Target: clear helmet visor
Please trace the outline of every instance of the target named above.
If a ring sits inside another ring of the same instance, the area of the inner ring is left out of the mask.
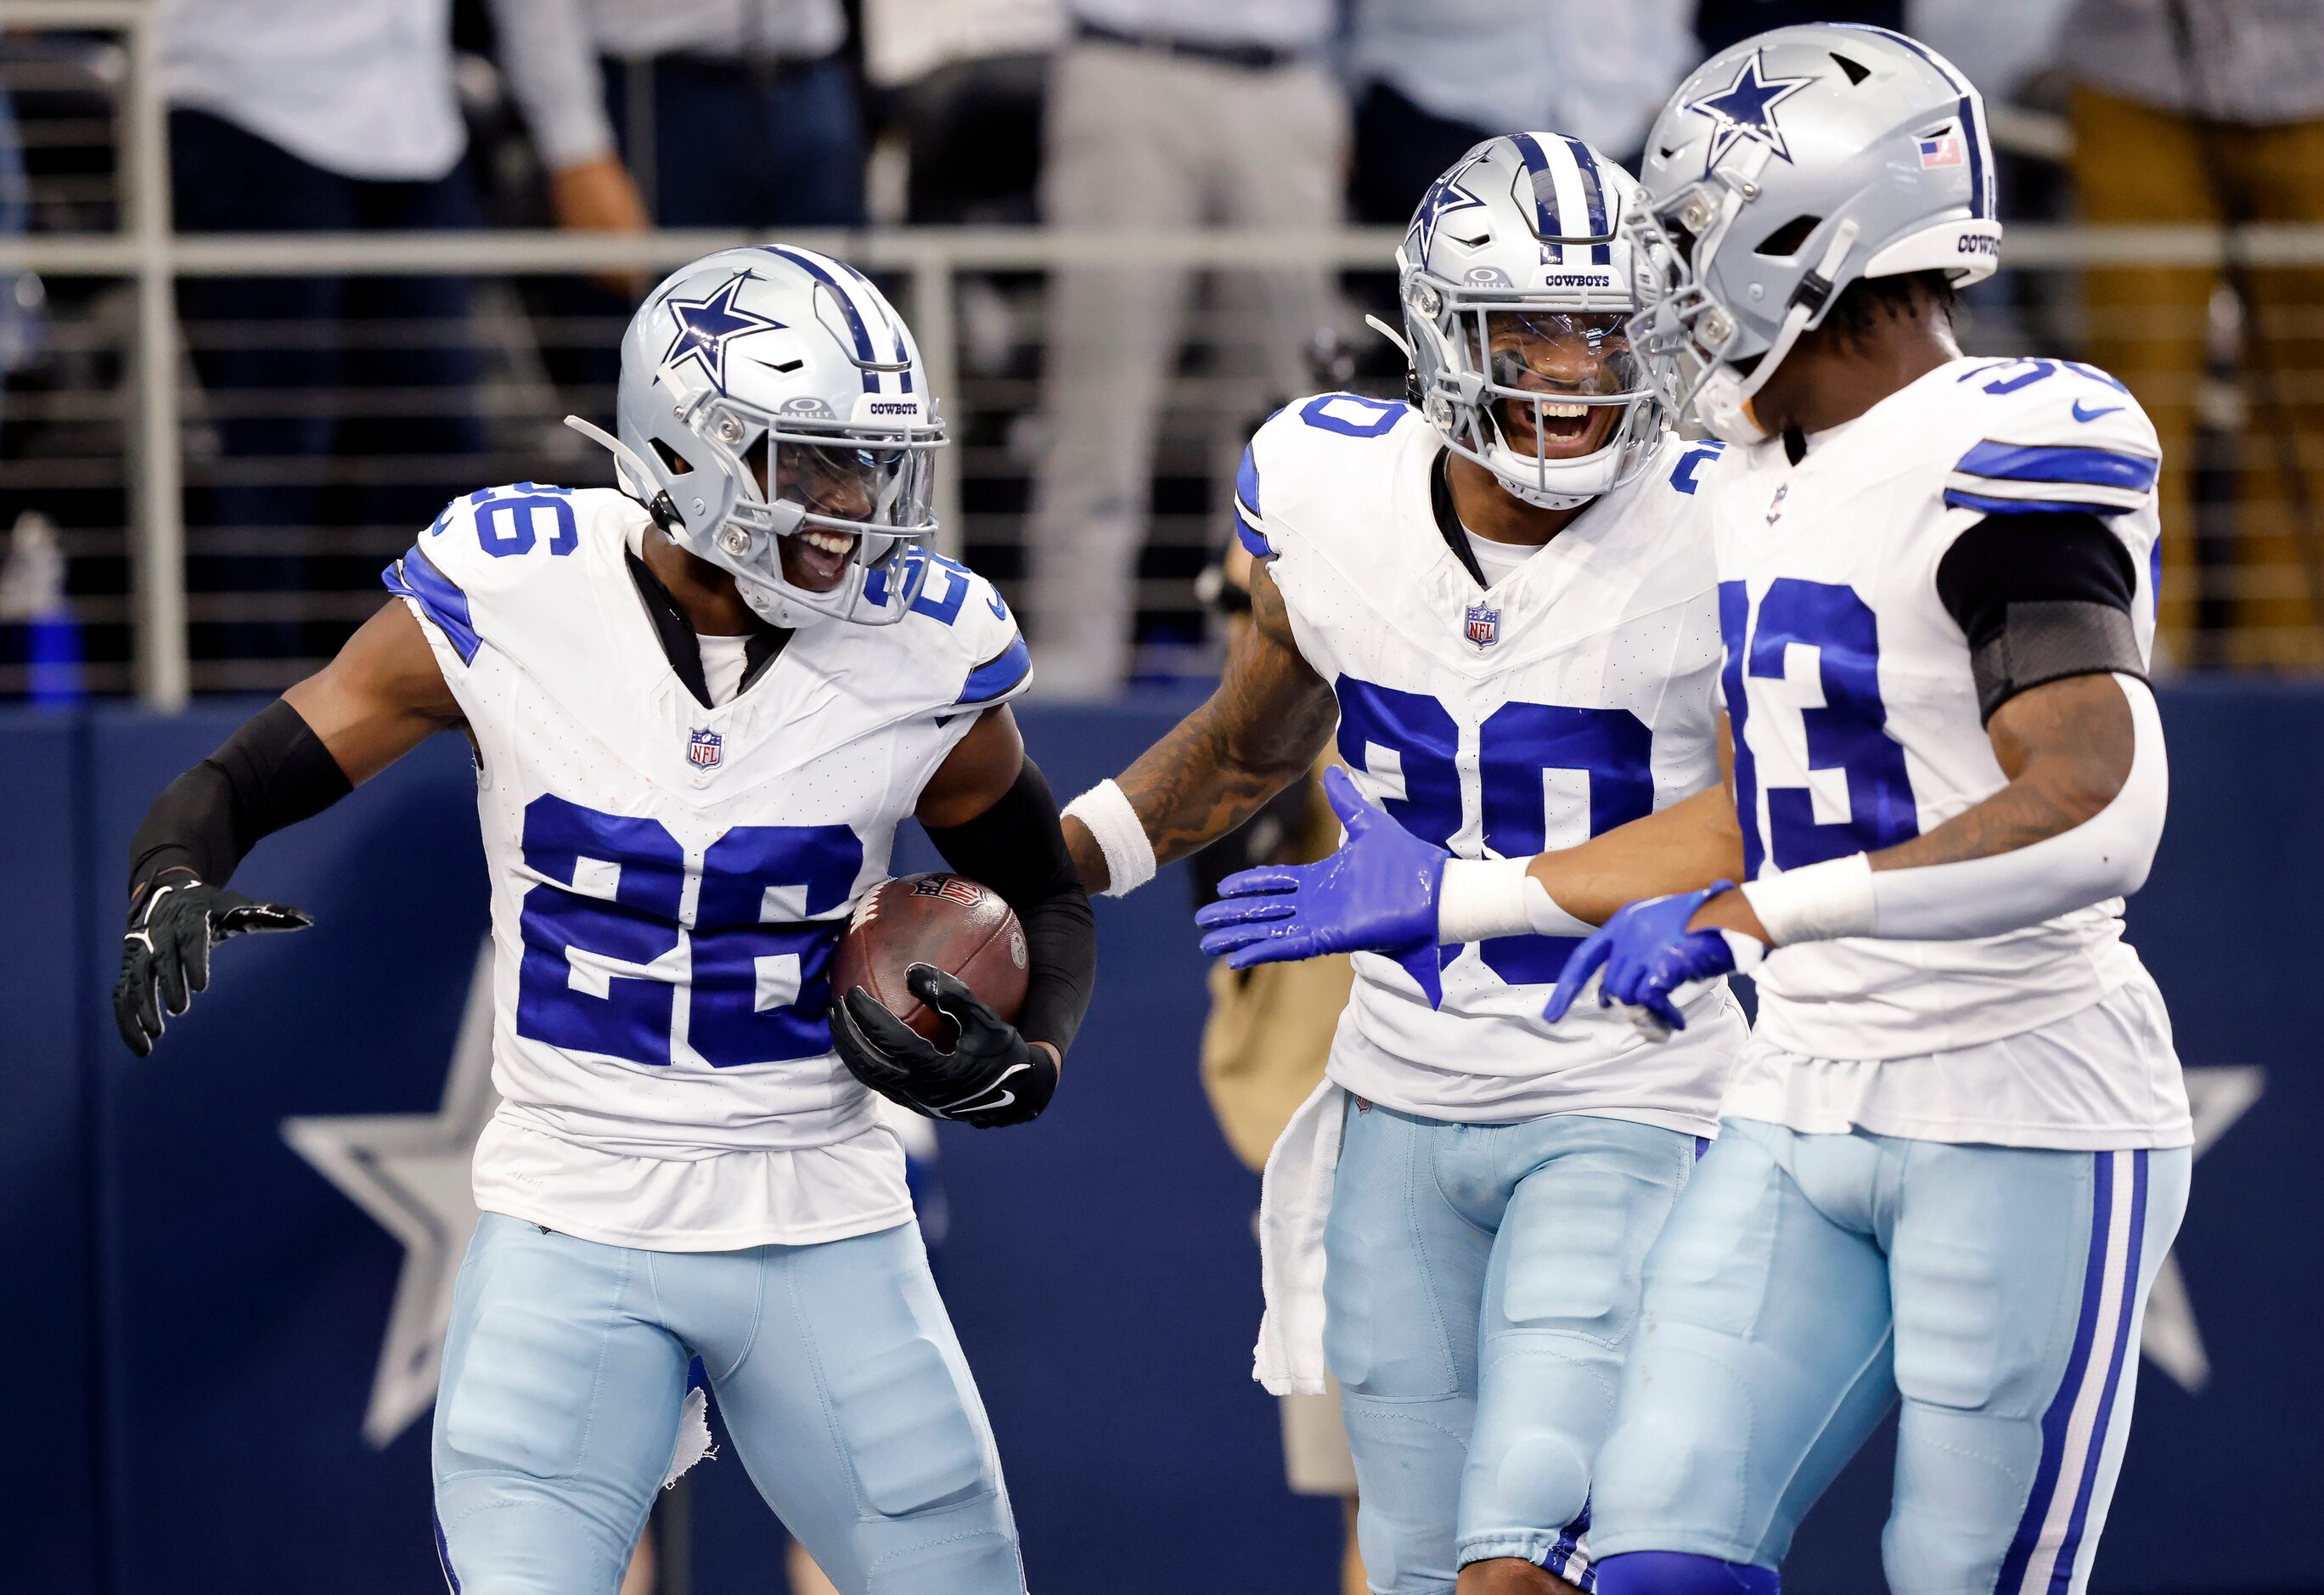
[[[932,518],[932,457],[927,450],[871,445],[855,441],[811,442],[770,434],[754,452],[753,472],[770,502],[798,505],[803,523],[845,530],[900,534],[921,533]]]
[[[1569,457],[1591,454],[1608,446],[1632,405],[1650,390],[1643,365],[1631,349],[1627,315],[1513,309],[1480,310],[1471,333],[1492,419],[1505,446],[1517,455]]]

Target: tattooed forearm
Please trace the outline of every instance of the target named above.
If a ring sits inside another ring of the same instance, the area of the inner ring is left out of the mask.
[[[1235,828],[1311,766],[1336,724],[1336,705],[1331,687],[1299,654],[1280,593],[1263,563],[1252,570],[1252,615],[1231,648],[1220,686],[1213,695],[1116,779],[1142,820],[1161,863],[1181,859]]]
[[[1871,868],[1881,871],[1963,861],[2006,853],[2063,833],[2092,818],[2114,798],[2127,779],[2136,740],[2128,702],[2111,676],[2091,675],[2052,682],[2014,696],[1997,711],[1987,730],[2010,785],[1919,837],[1871,854]]]

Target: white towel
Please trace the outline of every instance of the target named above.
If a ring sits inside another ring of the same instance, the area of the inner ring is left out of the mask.
[[[1327,1079],[1296,1111],[1271,1149],[1264,1172],[1259,1225],[1265,1309],[1254,1353],[1253,1378],[1273,1395],[1325,1394],[1324,1323],[1324,1235],[1342,1144],[1346,1092]]]

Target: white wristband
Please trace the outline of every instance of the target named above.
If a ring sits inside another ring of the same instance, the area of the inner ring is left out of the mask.
[[[1474,861],[1454,858],[1446,862],[1438,897],[1439,942],[1448,945],[1528,934],[1586,937],[1595,928],[1562,909],[1529,871],[1530,859]]]
[[[1109,779],[1086,790],[1069,803],[1061,813],[1077,819],[1089,830],[1105,860],[1110,881],[1102,895],[1122,897],[1153,879],[1158,868],[1157,861],[1143,824],[1131,804],[1114,781]]]
[[[1868,854],[1858,853],[1766,876],[1743,885],[1740,890],[1769,934],[1771,947],[1780,947],[1801,942],[1872,935],[1875,926],[1873,876]]]

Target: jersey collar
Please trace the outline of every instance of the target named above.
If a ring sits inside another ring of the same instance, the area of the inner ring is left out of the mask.
[[[635,551],[625,551],[624,559],[669,664],[688,692],[706,709],[714,708],[695,632],[670,593]],[[749,688],[788,643],[794,632],[788,629],[763,627],[751,634],[745,649],[745,669],[737,693]]]

